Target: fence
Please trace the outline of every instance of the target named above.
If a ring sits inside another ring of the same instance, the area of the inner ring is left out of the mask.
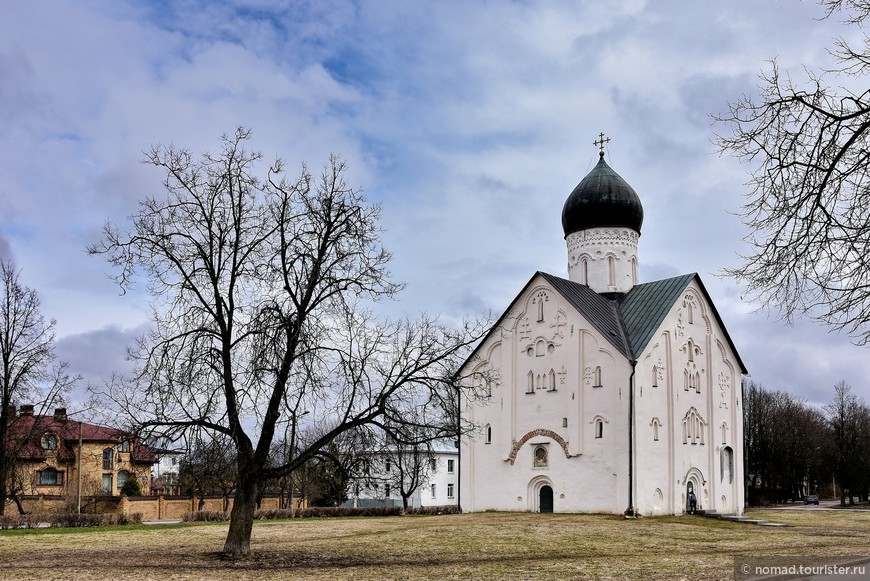
[[[83,499],[83,507],[87,512],[108,513],[128,514],[142,513],[142,520],[169,520],[180,519],[185,512],[208,511],[225,511],[225,500],[223,496],[160,496],[115,497],[111,496],[89,497]],[[71,500],[63,496],[49,495],[28,495],[21,497],[21,503],[25,513],[39,514],[75,512],[77,505],[75,499]],[[260,505],[262,509],[281,509],[280,496],[263,496]],[[231,512],[234,500],[231,495],[228,499],[226,510]],[[299,507],[298,497],[293,499]],[[306,502],[301,502],[302,507],[308,506]]]

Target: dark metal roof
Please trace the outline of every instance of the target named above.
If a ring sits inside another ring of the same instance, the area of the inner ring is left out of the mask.
[[[630,338],[632,351],[635,355],[639,355],[647,345],[674,304],[688,285],[697,275],[693,273],[662,280],[636,285],[622,298],[620,306],[623,323]]]
[[[624,295],[615,294],[613,299],[596,293],[587,286],[543,272],[536,272],[519,293],[465,362],[470,360],[485,341],[502,323],[515,304],[534,280],[539,275],[559,293],[606,339],[626,358],[634,361],[643,352],[671,309],[691,282],[696,281],[707,302],[735,357],[743,374],[748,373],[712,300],[697,273],[693,273],[637,285]]]
[[[710,296],[697,273],[693,273],[637,285],[624,295],[617,295],[612,299],[599,295],[584,285],[544,273],[538,273],[572,304],[585,318],[627,358],[634,360],[643,352],[671,309],[691,282],[696,281],[729,345],[743,374],[748,372]]]
[[[617,301],[608,299],[592,290],[587,286],[545,273],[539,272],[541,276],[575,308],[597,330],[627,358],[632,359],[630,344],[620,320],[618,309],[619,305]]]
[[[598,163],[575,188],[567,199],[563,208],[562,219],[563,230],[566,237],[571,233],[590,228],[608,226],[621,226],[630,228],[640,233],[643,220],[643,209],[640,199],[634,189],[606,163],[602,155]]]

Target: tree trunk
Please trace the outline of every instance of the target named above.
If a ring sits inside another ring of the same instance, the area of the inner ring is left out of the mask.
[[[7,496],[6,482],[5,475],[2,474],[2,465],[0,465],[0,516],[5,516],[5,511]]]
[[[233,508],[231,513],[229,529],[224,548],[224,553],[231,556],[248,556],[250,552],[250,544],[256,501],[256,483],[249,475],[241,476],[237,482],[236,493]]]

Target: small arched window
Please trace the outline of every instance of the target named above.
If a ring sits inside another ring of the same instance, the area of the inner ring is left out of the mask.
[[[547,379],[547,383],[548,383],[547,387],[548,391],[555,391],[556,387],[556,379],[555,372],[552,368],[548,374]]]
[[[694,359],[694,345],[691,339],[690,339],[687,344],[688,361],[693,363]]]
[[[652,369],[652,387],[658,387],[658,368],[655,364]]]
[[[42,448],[46,450],[57,450],[57,437],[52,434],[48,433],[43,436],[42,441]]]
[[[531,369],[528,373],[527,378],[527,389],[526,393],[530,394],[535,392],[534,391],[534,375]]]
[[[593,387],[603,387],[602,378],[602,371],[600,366],[597,366],[594,371],[594,383]]]
[[[104,448],[102,456],[103,470],[112,470],[114,463],[114,452],[112,448]]]
[[[733,452],[732,448],[727,446],[723,448],[721,455],[721,481],[729,484],[733,482],[734,466]]]
[[[487,424],[485,428],[485,444],[491,444],[492,440],[492,429],[491,425]]]
[[[635,286],[638,281],[638,265],[636,257],[632,257],[631,263],[632,273],[632,282]]]
[[[594,423],[595,437],[598,439],[603,438],[603,421],[601,418],[597,418]]]
[[[125,470],[118,471],[117,482],[117,487],[122,488],[127,479],[131,477],[131,473]]]
[[[588,286],[588,261],[584,258],[581,262],[581,283]]]
[[[607,260],[608,272],[608,283],[611,287],[615,285],[615,260],[613,256],[608,256]]]

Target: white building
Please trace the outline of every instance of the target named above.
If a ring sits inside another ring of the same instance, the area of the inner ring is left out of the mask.
[[[414,488],[412,495],[409,499],[409,507],[456,505],[458,501],[459,483],[459,452],[452,443],[439,442],[430,450],[425,452],[426,457],[419,469],[420,473],[418,486],[413,487],[414,476],[407,473],[414,469],[406,464],[404,478],[407,486]],[[361,474],[351,480],[348,491],[349,497],[344,506],[362,507],[369,506],[402,506],[402,499],[398,480],[403,477],[397,462],[408,462],[397,455],[388,451],[377,451],[369,454]]]
[[[489,396],[482,401],[468,401],[463,414],[480,429],[464,441],[461,451],[461,503],[464,511],[498,510],[659,514],[681,514],[686,510],[688,491],[694,491],[700,508],[742,514],[744,499],[741,377],[746,371],[720,317],[697,273],[642,284],[637,281],[638,243],[644,213],[636,192],[605,163],[603,151],[599,162],[568,197],[561,215],[568,253],[568,279],[539,272],[533,275],[465,364],[463,369]]]

